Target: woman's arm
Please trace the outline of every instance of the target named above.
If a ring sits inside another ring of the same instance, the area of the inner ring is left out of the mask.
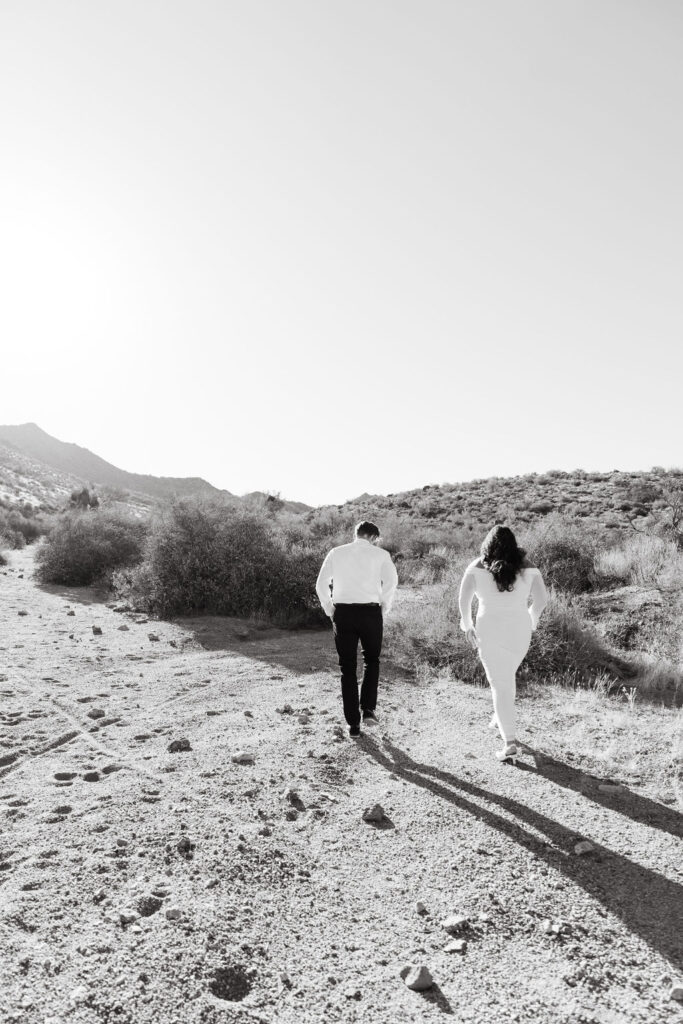
[[[472,604],[475,594],[476,587],[474,574],[468,570],[463,577],[460,588],[459,597],[460,623],[460,627],[465,633],[473,629],[472,610]]]
[[[532,622],[532,627],[535,631],[542,613],[548,603],[549,597],[548,593],[539,570],[534,570],[530,591],[531,602],[529,608],[529,612]]]

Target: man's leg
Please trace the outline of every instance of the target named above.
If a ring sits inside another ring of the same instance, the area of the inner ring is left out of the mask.
[[[339,663],[341,671],[341,687],[345,719],[349,726],[358,726],[360,722],[360,713],[358,695],[357,664],[357,652],[359,636],[357,626],[351,609],[343,606],[337,606],[334,611],[333,618],[333,624],[335,643],[339,658]]]
[[[359,629],[364,665],[364,672],[360,695],[360,704],[363,710],[374,712],[376,706],[379,675],[380,659],[383,635],[383,619],[381,606],[369,606],[363,610]]]

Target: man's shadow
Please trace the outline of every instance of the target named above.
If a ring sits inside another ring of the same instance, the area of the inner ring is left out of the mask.
[[[512,798],[487,791],[442,769],[415,761],[406,753],[385,740],[383,750],[375,739],[366,735],[363,749],[386,770],[442,799],[511,839],[520,846],[532,850],[534,855],[581,887],[634,933],[679,968],[683,967],[683,931],[681,927],[681,911],[683,907],[683,886],[591,840],[596,852],[589,857],[579,857],[573,850],[578,837],[576,832]],[[473,800],[495,804],[519,820],[514,822]],[[524,824],[547,836],[543,841],[525,828]]]

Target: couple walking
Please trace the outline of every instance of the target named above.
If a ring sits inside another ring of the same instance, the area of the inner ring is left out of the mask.
[[[511,530],[505,526],[494,526],[483,540],[479,557],[468,566],[461,584],[459,597],[460,625],[472,647],[477,650],[492,691],[494,713],[492,723],[499,731],[505,746],[496,754],[499,760],[517,760],[515,692],[517,670],[528,650],[532,633],[549,598],[540,571],[528,563]],[[375,524],[364,520],[356,526],[354,542],[332,549],[325,558],[315,587],[323,609],[332,620],[336,647],[339,657],[344,714],[352,737],[359,737],[361,721],[371,725],[377,723],[376,708],[384,616],[390,610],[398,583],[397,571],[388,552],[377,546],[381,533]],[[363,654],[364,672],[359,696],[357,673],[357,653],[359,640]],[[475,596],[478,602],[476,626],[471,612]]]

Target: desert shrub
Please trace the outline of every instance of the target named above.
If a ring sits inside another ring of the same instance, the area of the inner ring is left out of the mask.
[[[0,552],[0,566],[4,566],[8,564],[7,559],[3,553],[1,549]],[[2,540],[0,537],[0,544],[2,544]]]
[[[674,541],[655,536],[640,533],[630,535],[621,545],[598,552],[595,559],[595,571],[598,578],[609,583],[633,584],[643,586],[654,586],[672,580],[680,581],[683,577],[683,556]]]
[[[547,585],[568,593],[578,594],[593,590],[597,583],[594,561],[598,546],[597,535],[587,527],[578,526],[559,514],[548,518],[545,524],[533,524],[519,538],[521,546],[525,548],[529,560],[540,569]]]
[[[88,585],[104,577],[116,568],[138,562],[142,556],[143,545],[147,528],[144,522],[129,515],[111,510],[92,512],[68,512],[58,519],[37,553],[37,576],[42,582],[61,584],[69,586]]]
[[[153,525],[145,549],[145,559],[139,569],[117,576],[116,585],[121,593],[126,593],[138,604],[163,616],[209,614],[239,616],[261,616],[282,625],[300,625],[324,621],[315,592],[315,583],[320,565],[319,552],[301,547],[290,551],[282,544],[276,528],[263,513],[233,509],[220,504],[187,499],[176,502],[163,512]]]

